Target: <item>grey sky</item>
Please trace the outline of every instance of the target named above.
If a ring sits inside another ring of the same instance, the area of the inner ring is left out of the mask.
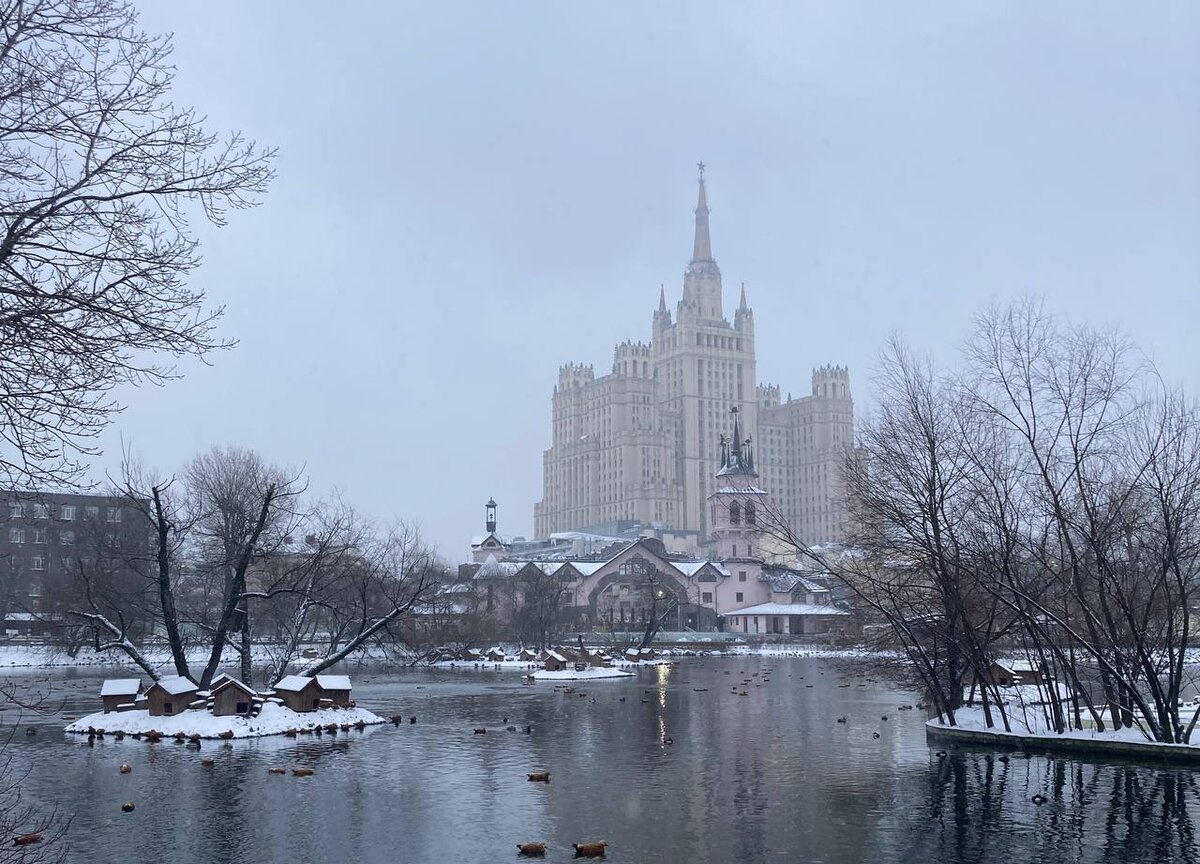
[[[500,502],[501,530],[526,535],[541,488],[541,452],[549,443],[549,398],[560,362],[584,360],[607,372],[615,341],[647,338],[660,282],[674,305],[690,250],[696,160],[707,162],[714,251],[724,274],[728,310],[743,280],[757,317],[759,377],[801,394],[814,364],[848,363],[859,406],[869,402],[868,375],[882,339],[893,329],[948,357],[988,300],[1042,292],[1054,310],[1124,326],[1172,379],[1200,393],[1200,5],[1112,3],[522,4],[379,3],[374,5],[140,0],[146,28],[176,32],[177,99],[208,112],[213,129],[237,128],[281,149],[277,180],[264,205],[219,231],[203,230],[205,265],[194,277],[227,312],[222,329],[241,345],[163,389],[133,391],[97,468],[114,464],[121,437],[168,471],[212,443],[242,443],[282,463],[306,466],[317,494],[337,487],[365,513],[416,518],[448,557],[459,559],[490,494]]]

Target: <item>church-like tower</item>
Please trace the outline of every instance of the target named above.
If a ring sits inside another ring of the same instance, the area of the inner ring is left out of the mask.
[[[763,522],[767,517],[767,493],[758,486],[759,475],[755,469],[752,438],[747,436],[743,441],[738,407],[731,408],[733,423],[732,438],[727,440],[722,434],[720,441],[721,466],[716,475],[716,485],[709,499],[711,524],[716,558],[723,561],[761,561],[760,541]]]

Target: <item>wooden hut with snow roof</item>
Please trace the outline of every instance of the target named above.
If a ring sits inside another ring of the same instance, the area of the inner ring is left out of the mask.
[[[556,650],[547,650],[543,668],[547,671],[561,671],[567,668],[568,659]]]
[[[527,647],[521,649],[517,656],[517,659],[524,662],[532,662],[538,659],[538,654],[532,649]]]
[[[488,662],[504,662],[507,658],[507,656],[503,649],[498,646],[494,646],[488,650],[484,656]]]
[[[225,675],[222,680],[215,684],[210,690],[211,707],[213,716],[248,716],[252,713],[256,706],[261,704],[261,699],[254,690],[239,680]]]
[[[276,696],[282,701],[285,706],[296,712],[306,712],[316,710],[320,707],[320,686],[314,678],[308,676],[294,675],[289,675],[277,682],[273,688]]]
[[[161,679],[151,684],[146,690],[144,696],[145,703],[150,716],[172,716],[184,712],[197,697],[199,690],[196,684],[186,677],[178,676],[170,676]]]
[[[333,706],[342,708],[351,707],[351,695],[352,685],[348,675],[319,674],[315,677],[319,687],[321,700],[331,702]]]
[[[135,701],[142,690],[142,682],[138,679],[106,679],[102,685],[100,694],[104,713],[110,713],[133,708]]]

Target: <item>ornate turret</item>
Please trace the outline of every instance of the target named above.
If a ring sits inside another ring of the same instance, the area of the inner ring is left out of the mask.
[[[720,441],[722,464],[717,474],[718,478],[733,475],[743,475],[757,478],[753,460],[752,442],[749,436],[742,440],[741,435],[739,409],[735,406],[730,410],[733,417],[733,432],[732,439],[728,440],[722,435]]]
[[[485,529],[488,534],[495,533],[497,526],[497,520],[496,513],[497,505],[493,498],[489,498],[485,506]]]

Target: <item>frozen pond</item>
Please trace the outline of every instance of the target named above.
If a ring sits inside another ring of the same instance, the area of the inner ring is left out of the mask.
[[[523,687],[519,673],[465,670],[355,671],[357,703],[383,715],[415,715],[419,722],[321,738],[207,742],[200,752],[173,744],[87,739],[61,734],[62,718],[39,718],[37,736],[15,735],[9,746],[16,763],[32,770],[22,792],[72,813],[70,862],[382,862],[407,864],[517,861],[518,842],[545,841],[548,861],[568,860],[572,842],[605,839],[612,862],[829,862],[1198,861],[1193,832],[1200,819],[1200,794],[1190,772],[962,750],[940,760],[925,742],[921,712],[896,710],[915,698],[859,676],[854,664],[815,659],[745,657],[686,659],[676,668],[640,669],[637,678],[584,682],[569,696],[549,682]],[[98,672],[55,673],[56,698],[65,700],[63,715],[95,711]],[[314,768],[313,777],[269,774],[271,766]],[[527,782],[527,771],[549,770],[549,785]],[[1051,800],[1040,807],[1029,801],[1039,791]],[[130,815],[119,810],[125,800],[137,804]],[[215,767],[201,767],[201,756],[214,757]],[[0,715],[11,726],[15,711]]]

